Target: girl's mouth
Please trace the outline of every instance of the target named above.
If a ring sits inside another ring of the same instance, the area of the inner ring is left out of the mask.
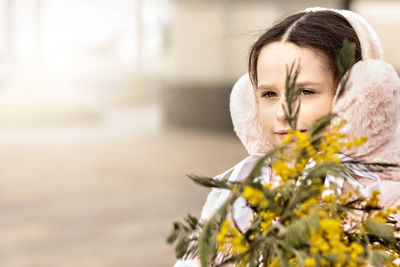
[[[282,136],[287,135],[289,131],[290,130],[282,130],[278,131],[274,132],[274,133],[279,135]],[[305,133],[307,130],[302,129],[298,131],[301,131],[299,132]]]

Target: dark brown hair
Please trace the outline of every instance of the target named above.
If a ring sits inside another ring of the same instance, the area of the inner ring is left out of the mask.
[[[359,40],[355,31],[346,18],[340,14],[333,11],[328,11],[306,12],[301,12],[286,18],[273,26],[262,35],[253,45],[250,52],[248,69],[251,81],[256,88],[257,84],[257,63],[260,52],[264,46],[277,41],[285,41],[296,44],[301,47],[311,48],[323,53],[328,58],[328,69],[332,71],[335,84],[339,83],[340,77],[336,62],[341,48],[345,39],[356,44],[355,58],[355,62],[361,60],[361,48]]]

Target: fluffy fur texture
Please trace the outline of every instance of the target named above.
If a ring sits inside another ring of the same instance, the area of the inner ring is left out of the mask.
[[[249,154],[257,154],[266,152],[272,148],[272,144],[263,138],[262,137],[259,125],[257,119],[257,110],[256,97],[250,81],[250,75],[246,74],[239,78],[239,79],[234,86],[230,98],[230,110],[234,128],[234,130],[245,147]]]
[[[381,60],[367,60],[356,63],[353,67],[344,93],[339,99],[335,96],[332,112],[339,114],[335,120],[346,119],[348,123],[343,127],[342,131],[352,137],[364,136],[368,137],[368,141],[363,145],[352,151],[352,155],[359,157],[367,157],[373,155],[375,151],[391,141],[398,125],[400,101],[400,80],[392,66]]]

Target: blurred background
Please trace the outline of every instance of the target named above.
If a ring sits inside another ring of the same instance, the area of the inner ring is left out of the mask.
[[[305,7],[320,6],[351,9],[363,15],[377,31],[383,43],[386,60],[399,69],[400,63],[398,26],[400,22],[400,1],[391,0],[326,1],[238,0],[0,0],[0,266],[5,267],[79,267],[172,266],[175,260],[173,249],[164,242],[174,223],[188,213],[198,215],[208,191],[192,183],[185,175],[191,173],[214,176],[232,166],[247,155],[239,140],[234,135],[229,115],[228,98],[233,84],[245,71],[250,44],[273,22]]]

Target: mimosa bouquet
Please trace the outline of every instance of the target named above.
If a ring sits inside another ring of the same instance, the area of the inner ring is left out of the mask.
[[[351,138],[341,133],[341,129],[346,121],[333,126],[331,122],[336,115],[331,113],[317,120],[307,132],[296,131],[297,114],[300,106],[295,87],[298,70],[292,66],[287,70],[286,89],[286,96],[287,105],[285,109],[287,120],[292,129],[282,141],[281,145],[261,157],[245,180],[241,183],[196,176],[189,177],[199,185],[230,190],[230,195],[223,205],[206,221],[199,221],[196,217],[189,215],[184,222],[176,222],[167,242],[174,244],[177,258],[198,258],[202,266],[299,266],[303,267],[320,266],[397,266],[394,262],[400,258],[400,243],[396,233],[400,230],[392,216],[399,211],[400,207],[386,208],[379,207],[379,191],[375,190],[366,194],[361,187],[353,186],[359,172],[379,173],[399,166],[393,164],[360,161],[343,155],[355,146],[361,146],[367,139],[363,137]],[[244,199],[252,212],[252,218],[245,229],[239,227],[233,215],[234,204],[239,198]],[[274,185],[259,178],[264,167],[270,168],[276,180]],[[351,67],[352,63],[342,66],[343,73]],[[339,90],[344,90],[345,76]],[[344,46],[344,53],[351,51]]]

